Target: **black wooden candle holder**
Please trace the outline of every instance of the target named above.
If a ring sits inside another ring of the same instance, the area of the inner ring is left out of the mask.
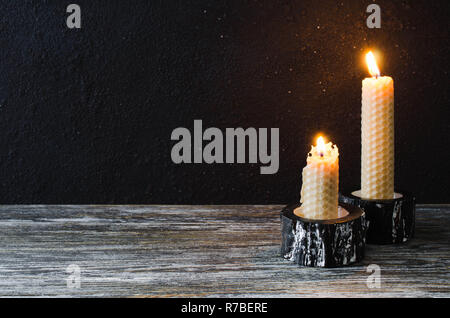
[[[300,203],[286,206],[281,212],[282,241],[281,250],[281,254],[283,258],[291,260],[301,266],[320,267],[339,267],[349,265],[361,261],[364,256],[366,229],[365,213],[356,206],[339,203],[340,209],[346,210],[348,214],[337,219],[329,220],[319,220],[302,218],[294,213],[296,209],[301,207]]]
[[[339,194],[339,201],[361,208],[366,214],[368,225],[366,241],[369,244],[393,244],[405,242],[411,239],[414,235],[415,221],[415,200],[414,196],[407,192],[398,192],[393,199],[383,200],[364,199],[360,197],[360,191],[356,191],[349,194]]]

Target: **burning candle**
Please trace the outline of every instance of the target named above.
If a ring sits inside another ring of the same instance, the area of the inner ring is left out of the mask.
[[[326,145],[324,139],[321,135],[317,140],[316,146],[312,146],[307,158],[307,164],[304,168],[302,174],[303,183],[300,196],[301,196],[300,202],[302,203],[299,216],[310,219],[334,219],[338,218],[338,197],[339,173],[338,148],[329,141]]]
[[[393,79],[388,76],[381,76],[373,54],[370,52],[366,54],[366,59],[371,77],[365,78],[362,82],[362,131],[361,138],[362,142],[361,159],[361,197],[368,199],[392,199],[394,196],[394,94]]]

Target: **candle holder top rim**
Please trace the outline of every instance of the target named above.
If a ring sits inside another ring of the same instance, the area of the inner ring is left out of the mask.
[[[303,218],[293,213],[295,209],[301,206],[301,203],[294,203],[296,204],[291,204],[287,206],[281,211],[280,215],[296,221],[300,221],[304,223],[332,224],[345,223],[356,219],[360,217],[365,214],[363,210],[356,206],[343,203],[339,203],[339,206],[343,208],[349,212],[348,214],[342,217],[334,219],[315,219]]]
[[[387,203],[395,201],[402,201],[406,199],[404,198],[412,197],[412,194],[408,192],[404,191],[394,191],[394,198],[390,199],[371,199],[365,198],[360,196],[360,191],[362,190],[356,190],[352,192],[348,195],[348,196],[352,198],[357,198],[357,199],[366,201],[371,202]]]

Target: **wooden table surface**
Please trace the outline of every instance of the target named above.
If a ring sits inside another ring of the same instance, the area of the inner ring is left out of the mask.
[[[392,246],[367,245],[365,261],[357,265],[338,269],[300,268],[279,257],[280,237],[279,206],[90,206],[8,205],[0,207],[0,296],[91,296],[184,297],[425,297],[450,297],[450,206],[417,205],[416,237],[408,244]],[[380,288],[369,288],[366,281],[375,276],[366,270],[371,263],[380,267]],[[75,275],[79,267],[80,279]]]

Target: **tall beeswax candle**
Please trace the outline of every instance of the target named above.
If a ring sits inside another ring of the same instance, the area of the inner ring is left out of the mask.
[[[334,219],[338,218],[338,199],[339,173],[338,148],[330,142],[325,145],[323,137],[319,137],[317,141],[317,145],[312,147],[307,159],[307,164],[302,173],[303,182],[301,192],[301,216],[310,219]]]
[[[362,132],[361,136],[362,144],[361,171],[361,197],[368,199],[392,199],[394,196],[394,94],[393,79],[388,76],[381,76],[371,51],[366,56],[366,61],[368,65],[371,78],[365,78],[362,83]]]

